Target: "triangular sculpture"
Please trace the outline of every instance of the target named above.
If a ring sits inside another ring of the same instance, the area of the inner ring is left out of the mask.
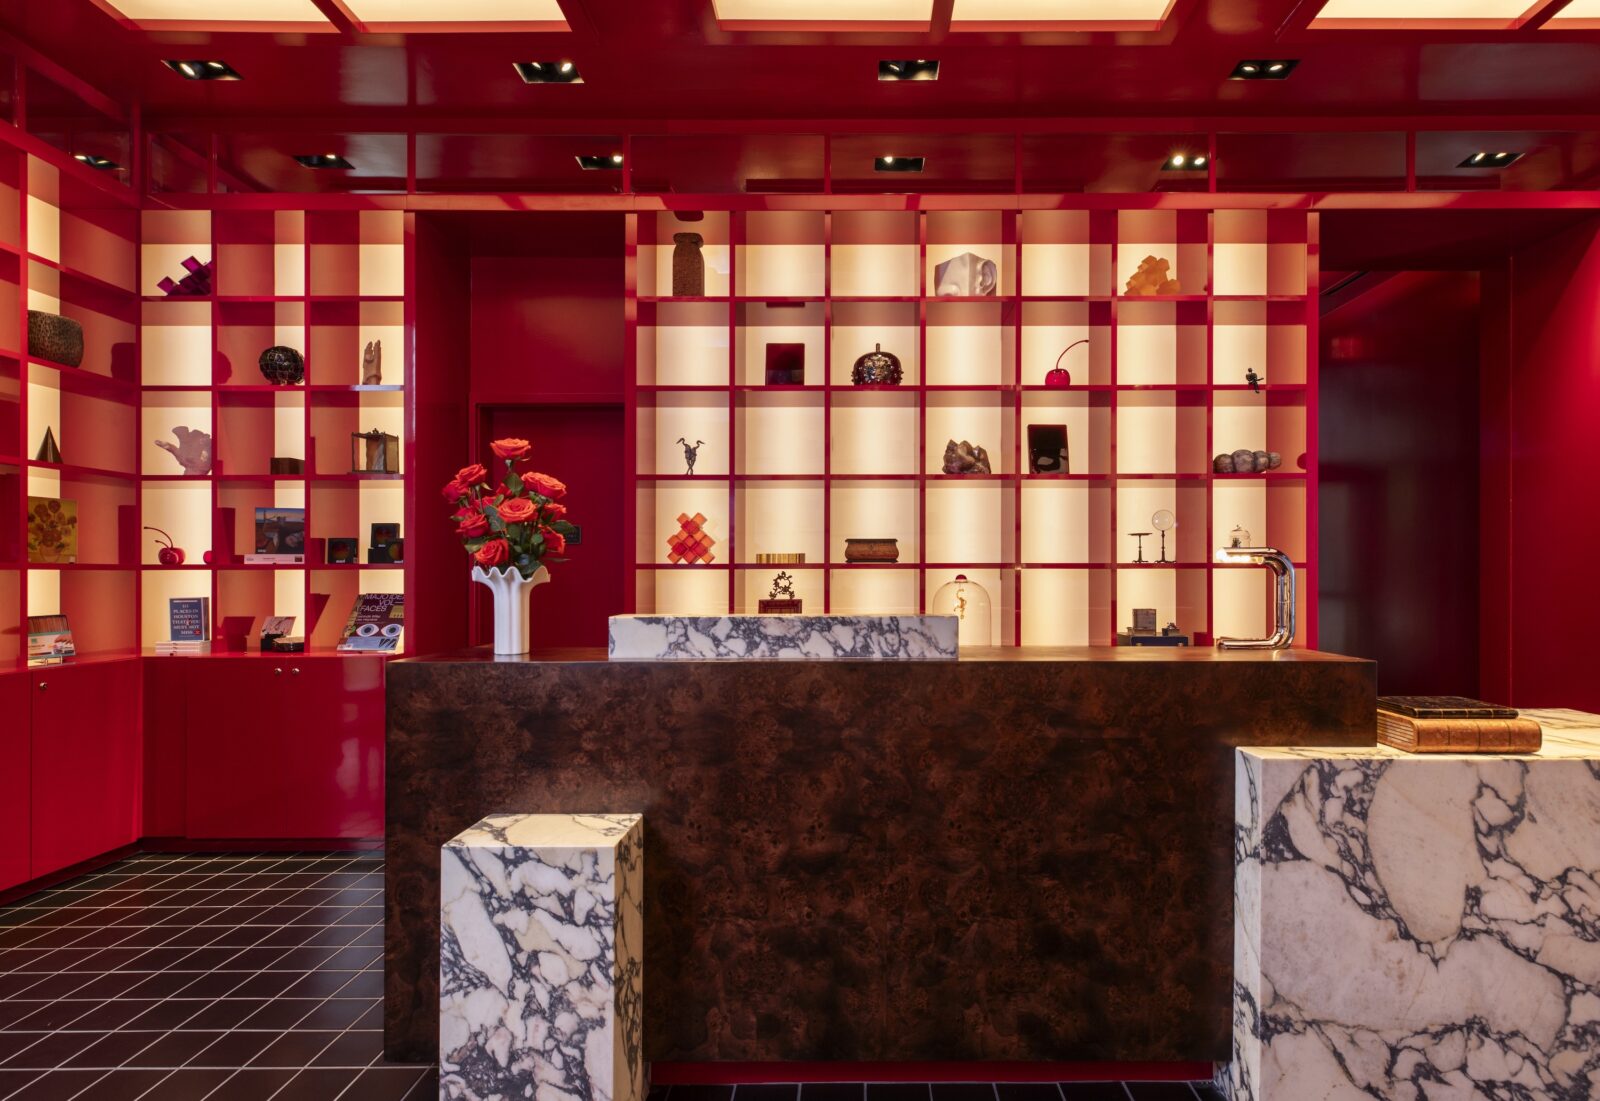
[[[63,462],[62,454],[51,429],[48,425],[34,458],[38,462],[59,464]]]

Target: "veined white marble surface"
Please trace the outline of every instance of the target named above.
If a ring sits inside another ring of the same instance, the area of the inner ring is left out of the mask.
[[[609,655],[612,660],[709,660],[736,659],[823,660],[954,660],[958,653],[958,617],[935,615],[739,615],[715,616],[627,615],[610,617]]]
[[[642,817],[636,814],[504,815],[487,817],[443,846],[441,855],[440,1098],[464,1101],[642,1101],[645,1093],[642,1048]]]
[[[1414,755],[1391,749],[1240,749],[1236,775],[1234,1061],[1225,1076],[1233,1097],[1250,1101],[1590,1101],[1600,1090],[1600,715],[1553,710],[1522,712],[1543,725],[1545,744],[1540,754],[1520,756]]]

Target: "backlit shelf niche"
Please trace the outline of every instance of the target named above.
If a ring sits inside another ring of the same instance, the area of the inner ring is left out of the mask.
[[[808,611],[919,612],[959,572],[989,589],[998,645],[1103,645],[1130,626],[1133,608],[1150,607],[1204,646],[1220,634],[1265,634],[1271,593],[1264,570],[1217,565],[1214,554],[1236,528],[1287,551],[1302,568],[1302,605],[1315,580],[1309,535],[1313,498],[1315,216],[1297,212],[1170,210],[905,210],[639,213],[634,372],[635,609],[679,613],[755,612],[777,572],[787,569]],[[938,295],[938,264],[967,252],[994,262],[994,295]],[[672,297],[674,234],[700,233],[706,265],[705,296]],[[682,516],[705,515],[715,558],[710,564],[668,564],[667,543]],[[1068,428],[1069,472],[1030,471],[1029,426],[1058,424]],[[852,387],[851,365],[877,344],[901,359],[901,387]],[[1280,451],[1283,466],[1265,475],[1213,474],[1213,455],[1241,448]],[[802,345],[804,375],[795,385],[765,385],[767,344]],[[944,475],[944,445],[953,438],[985,447],[991,475]],[[1147,297],[1123,291],[1148,256],[1165,259],[1178,287]],[[901,556],[894,564],[847,563],[846,538],[896,538]],[[1177,515],[1162,564],[1160,535],[1134,538],[1162,508]],[[804,565],[763,565],[760,554],[804,552]],[[1073,377],[1069,389],[1044,386],[1059,357]],[[694,474],[688,475],[683,446],[699,443]]]
[[[67,614],[84,659],[130,653],[136,644],[137,542],[139,507],[136,443],[139,411],[137,377],[138,293],[135,281],[137,216],[131,196],[53,160],[8,148],[0,154],[0,664],[21,664],[26,657],[27,616]],[[28,498],[72,501],[77,509],[76,554],[41,556],[28,553]],[[77,367],[30,354],[26,333],[28,309],[73,318],[83,329],[84,355]],[[60,447],[60,462],[49,459],[40,447],[47,434]]]
[[[189,554],[184,568],[157,565],[152,545],[144,557],[141,641],[146,647],[166,638],[168,597],[209,596],[218,639],[230,624],[250,621],[252,634],[264,615],[292,615],[312,651],[334,648],[354,598],[360,592],[405,592],[405,566],[364,563],[371,523],[404,523],[406,491],[405,407],[410,370],[405,332],[405,215],[395,212],[317,211],[145,211],[143,215],[142,392],[140,460],[146,521],[170,531]],[[306,509],[306,563],[292,566],[250,565],[256,508],[289,507]],[[209,476],[190,476],[152,442],[181,424],[213,434],[214,464]],[[351,474],[351,434],[375,429],[402,439],[400,473]],[[216,262],[211,296],[164,296],[157,284],[163,274],[179,275],[186,257]],[[305,357],[305,380],[299,385],[273,386],[258,371],[260,353],[274,344],[294,347]],[[332,537],[357,540],[358,564],[329,564],[325,545]],[[363,384],[363,350],[369,341],[382,344],[382,382]],[[272,458],[300,459],[300,474],[273,474]]]

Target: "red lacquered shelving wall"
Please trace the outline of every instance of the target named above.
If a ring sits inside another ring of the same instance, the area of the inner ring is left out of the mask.
[[[1301,570],[1299,643],[1315,645],[1315,580],[1317,214],[1300,211],[1106,208],[1019,210],[1014,200],[917,211],[836,199],[825,208],[637,213],[628,402],[634,430],[634,606],[638,611],[753,612],[775,572],[787,569],[809,611],[920,612],[957,572],[983,583],[994,599],[993,643],[1004,645],[1107,644],[1145,606],[1204,645],[1219,634],[1263,634],[1271,609],[1262,571],[1215,562],[1235,525],[1288,552]],[[938,295],[937,265],[966,251],[997,262],[995,295]],[[665,545],[680,513],[704,513],[716,544],[712,563],[669,564]],[[671,297],[673,234],[701,233],[707,272],[706,295]],[[1065,423],[1069,438],[1069,473],[1031,473],[1026,429],[1033,423]],[[856,357],[880,344],[902,360],[902,386],[853,387],[849,372]],[[1182,293],[1131,297],[1124,287],[1146,254],[1170,260]],[[1241,448],[1280,451],[1283,466],[1263,475],[1212,474],[1212,455]],[[765,343],[805,345],[802,385],[764,385]],[[947,440],[969,440],[988,449],[991,475],[945,475],[941,458]],[[845,538],[897,537],[902,557],[893,565],[846,562]],[[1177,514],[1162,564],[1159,534],[1136,540],[1161,508]],[[1049,389],[1043,379],[1065,347],[1087,338],[1064,359],[1073,385]],[[758,553],[804,552],[804,565],[764,565]],[[677,439],[706,441],[689,476]],[[1246,383],[1247,368],[1267,379],[1259,392]]]

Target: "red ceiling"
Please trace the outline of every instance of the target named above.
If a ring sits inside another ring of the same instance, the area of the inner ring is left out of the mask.
[[[138,100],[157,124],[220,116],[249,127],[300,129],[297,117],[317,115],[329,129],[385,120],[457,129],[473,124],[573,127],[584,121],[877,119],[914,129],[929,119],[1039,119],[1155,115],[1176,118],[1292,116],[1531,116],[1522,123],[1562,129],[1592,127],[1593,118],[1564,120],[1550,116],[1593,116],[1600,101],[1600,31],[1526,31],[1468,34],[1298,30],[1311,11],[1294,0],[1189,0],[1162,33],[1093,36],[984,34],[757,35],[728,33],[714,24],[708,0],[561,0],[573,30],[559,33],[433,34],[395,35],[142,32],[126,29],[91,0],[0,0],[0,22],[24,41],[123,102]],[[577,61],[586,83],[572,86],[525,86],[513,75],[512,61],[567,58]],[[937,83],[879,84],[874,63],[883,57],[932,55],[945,65]],[[219,57],[245,77],[239,84],[185,82],[158,64],[161,57]],[[1262,56],[1300,57],[1301,68],[1286,82],[1239,83],[1225,79],[1236,60]]]

